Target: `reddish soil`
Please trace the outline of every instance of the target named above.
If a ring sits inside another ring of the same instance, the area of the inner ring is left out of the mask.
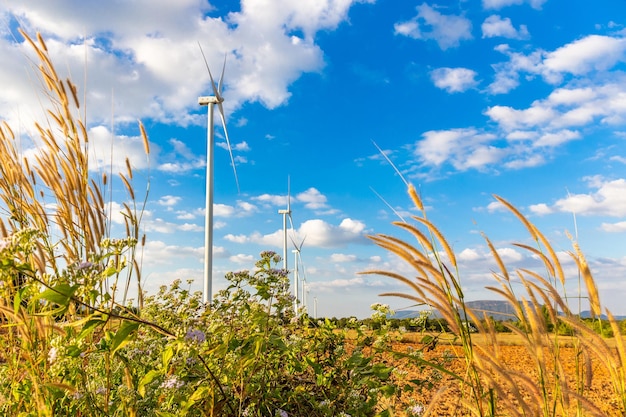
[[[416,362],[394,357],[393,362],[407,373],[403,377],[407,380],[415,379],[424,380],[423,389],[406,394],[401,398],[405,401],[412,399],[425,406],[428,411],[425,415],[441,417],[446,416],[464,416],[477,415],[470,410],[475,407],[467,390],[463,394],[460,382],[453,377],[440,372],[434,372],[432,368],[416,366]],[[594,415],[624,417],[622,399],[614,392],[611,376],[598,359],[593,357],[585,371],[585,381],[581,381],[583,401],[587,401],[596,407],[590,406],[582,415],[590,416]],[[533,410],[530,415],[544,415],[541,409],[541,391],[531,392],[539,387],[537,366],[524,346],[514,345],[504,345],[499,347],[500,351],[498,366],[515,373],[520,380],[525,377],[532,389],[524,388],[520,390],[521,402],[532,405]],[[449,344],[434,346],[428,352],[423,345],[415,343],[399,343],[394,346],[394,350],[402,352],[423,349],[423,359],[440,362],[447,357],[442,366],[456,374],[465,376],[467,368],[462,346]],[[561,364],[569,389],[576,391],[577,383],[581,378],[576,379],[576,349],[567,347],[560,347]],[[569,397],[570,404],[566,411],[551,411],[546,415],[557,416],[577,416],[578,403],[574,394]],[[505,401],[499,401],[500,406],[496,415],[517,415],[512,405],[502,405]],[[513,398],[511,387],[506,387],[499,395],[500,399],[505,395]],[[548,373],[554,374],[552,362],[548,361]],[[407,407],[397,407],[398,414],[405,415],[401,409]],[[512,400],[519,410],[520,401]],[[549,384],[551,389],[558,384]],[[503,381],[500,376],[496,381]],[[550,352],[544,351],[547,357]]]

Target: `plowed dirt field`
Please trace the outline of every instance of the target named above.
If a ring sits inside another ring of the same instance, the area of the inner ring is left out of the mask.
[[[623,404],[619,403],[620,397],[615,394],[610,374],[597,358],[593,358],[585,368],[577,358],[577,350],[566,343],[559,347],[560,364],[567,379],[567,386],[575,392],[569,396],[569,407],[565,407],[567,411],[551,411],[548,415],[577,416],[576,410],[579,406],[576,396],[577,387],[581,387],[582,397],[580,401],[592,403],[596,409],[579,415],[593,416],[624,417]],[[391,360],[400,368],[398,375],[409,380],[424,380],[423,389],[406,394],[403,399],[411,399],[424,406],[427,416],[465,416],[474,415],[469,410],[473,405],[467,392],[462,396],[461,385],[457,379],[442,372],[433,371],[431,367],[418,367],[415,362],[396,358]],[[531,416],[544,414],[536,411],[541,401],[537,399],[537,392],[541,393],[539,381],[539,372],[526,347],[508,343],[499,346],[499,365],[511,371],[521,379],[525,379],[530,389],[524,388],[520,390],[520,396],[512,401],[521,412],[520,403],[530,404],[536,409]],[[457,375],[465,376],[467,368],[462,346],[444,342],[424,350],[424,345],[406,340],[394,345],[394,350],[400,352],[413,352],[422,350],[422,359],[442,363],[444,368]],[[498,408],[496,416],[518,415],[510,405]],[[548,379],[555,374],[553,364],[548,360]],[[510,388],[504,388],[500,396],[506,395],[515,398]],[[577,367],[579,373],[583,367],[584,381],[576,377]],[[550,389],[563,385],[556,381]],[[399,415],[407,415],[401,409],[397,409]],[[551,357],[550,352],[545,351],[546,356]],[[537,389],[533,394],[532,389]]]

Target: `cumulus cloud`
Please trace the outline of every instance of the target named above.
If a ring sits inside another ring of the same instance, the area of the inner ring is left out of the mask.
[[[437,167],[447,162],[459,170],[480,169],[501,159],[506,155],[506,150],[489,144],[496,138],[493,134],[482,132],[475,129],[469,128],[465,129],[455,129],[425,132],[415,146],[415,155],[422,164]]]
[[[485,19],[481,26],[483,35],[481,36],[484,38],[501,37],[513,39],[526,39],[529,37],[529,33],[525,25],[521,25],[519,29],[515,29],[510,18],[503,18],[498,15],[491,15]]]
[[[534,213],[539,214],[548,214],[557,212],[574,213],[577,215],[592,216],[626,217],[626,179],[607,179],[600,176],[585,177],[587,184],[591,191],[587,193],[568,194],[568,196],[560,199],[550,205],[545,203],[541,203],[530,206],[530,210]],[[620,231],[624,222],[613,223],[615,224],[603,223],[602,228],[607,231]]]
[[[434,8],[425,3],[417,7],[418,14],[409,21],[399,22],[394,25],[395,34],[409,37],[415,39],[436,41],[440,48],[443,50],[459,46],[461,41],[473,39],[471,32],[472,26],[471,21],[462,16],[452,15],[445,15],[441,13]]]
[[[351,255],[339,253],[335,253],[331,254],[330,259],[331,262],[340,263],[353,262],[357,260],[357,256],[355,255]]]
[[[496,50],[510,58],[508,62],[494,64],[493,66],[496,71],[494,81],[489,87],[489,91],[493,94],[504,94],[519,86],[519,76],[524,73],[531,77],[540,76],[547,82],[553,84],[559,84],[568,76],[581,76],[605,71],[610,69],[621,62],[626,62],[626,38],[616,36],[598,35],[590,35],[569,43],[552,51],[536,50],[526,54],[515,52],[510,46],[505,44],[497,46]]]
[[[572,194],[565,198],[557,200],[553,206],[557,210],[563,212],[571,212],[582,215],[603,215],[615,217],[622,217],[626,216],[626,179],[607,180],[602,178],[593,177],[588,179],[589,186],[595,190],[586,194]]]
[[[315,188],[311,187],[305,191],[296,195],[296,200],[304,203],[306,208],[316,210],[328,208],[327,202],[327,198],[322,194]]]
[[[298,228],[289,234],[297,241],[301,241],[306,238],[306,247],[329,248],[340,248],[354,243],[359,244],[366,243],[365,233],[367,233],[366,226],[363,222],[345,217],[337,226],[320,219],[307,220]],[[249,235],[239,235],[227,234],[224,238],[228,241],[241,244],[248,243],[254,243],[263,246],[269,246],[281,248],[283,245],[284,234],[282,229],[280,229],[268,234],[263,234],[257,231]]]
[[[116,97],[115,116],[117,123],[149,118],[159,121],[184,125],[202,123],[205,117],[197,113],[197,98],[208,91],[209,77],[200,55],[197,42],[201,41],[209,65],[220,67],[226,53],[227,73],[224,80],[229,99],[224,104],[228,114],[246,102],[260,102],[269,108],[280,106],[289,99],[289,85],[303,73],[319,71],[324,65],[322,50],[315,44],[315,36],[321,30],[333,29],[346,18],[350,7],[364,0],[284,1],[267,2],[242,1],[241,10],[232,12],[225,17],[211,17],[208,13],[211,7],[206,1],[188,0],[173,2],[167,0],[123,2],[109,5],[62,0],[54,4],[41,0],[35,0],[25,4],[19,3],[3,5],[4,14],[16,16],[29,33],[41,32],[55,61],[64,63],[61,76],[67,76],[65,69],[78,77],[74,79],[80,87],[86,82],[87,104],[90,109],[90,122],[106,124],[110,119],[111,89]],[[10,96],[18,97],[29,108],[37,109],[37,97],[30,103],[24,101],[23,97],[33,96],[29,78],[23,76],[23,60],[30,52],[24,44],[11,43],[6,36],[0,43],[0,52],[6,61],[0,73],[0,80]],[[1,102],[0,113],[18,115],[9,103]],[[88,75],[86,80],[80,79],[84,68]],[[27,114],[22,111],[20,116],[23,121]]]
[[[620,221],[622,222],[612,223],[602,223],[601,228],[603,231],[611,233],[619,233],[626,232],[626,221]]]
[[[188,258],[200,260],[203,259],[204,251],[202,247],[182,246],[169,244],[159,240],[154,240],[148,239],[143,249],[143,257],[146,265],[167,264],[172,257],[183,258]]]
[[[526,3],[530,4],[531,7],[535,9],[541,9],[542,5],[548,0],[483,0],[482,2],[484,9],[500,9],[509,6],[516,5],[520,5]]]
[[[475,87],[478,83],[475,78],[478,74],[474,71],[466,68],[439,68],[431,71],[431,78],[436,86],[441,89],[443,89],[450,93],[463,92],[470,88]]]
[[[610,68],[619,62],[623,62],[626,58],[626,39],[608,36],[594,35],[590,35],[559,48],[552,52],[548,53],[543,62],[542,68],[544,77],[549,81],[556,82],[561,82],[562,74],[567,73],[577,75],[585,74],[595,70],[605,70]]]
[[[166,195],[160,198],[157,203],[162,206],[171,207],[176,205],[180,202],[181,198],[181,197],[178,196]]]

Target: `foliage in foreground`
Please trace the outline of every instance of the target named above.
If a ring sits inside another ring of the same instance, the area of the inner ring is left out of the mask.
[[[208,308],[178,282],[143,301],[139,259],[141,207],[136,204],[132,168],[127,160],[127,172],[117,177],[129,195],[123,210],[126,232],[113,236],[104,190],[111,185],[112,173],[91,179],[87,131],[78,117],[77,87],[59,79],[41,37],[36,42],[27,37],[36,53],[40,77],[50,103],[47,120],[35,126],[40,151],[33,159],[22,158],[20,142],[6,123],[0,127],[0,324],[0,411],[3,415],[152,416],[291,416],[392,415],[394,409],[403,408],[409,416],[437,415],[437,403],[451,392],[460,393],[451,415],[516,416],[606,415],[601,404],[590,396],[595,370],[602,369],[610,376],[611,397],[600,400],[614,405],[614,416],[626,414],[626,351],[617,321],[601,305],[593,277],[576,241],[570,254],[578,269],[578,276],[585,285],[593,315],[606,314],[608,325],[596,320],[600,334],[569,308],[563,266],[546,237],[511,204],[497,197],[527,228],[533,244],[517,244],[543,262],[543,272],[523,269],[509,272],[491,241],[485,237],[498,269],[489,288],[513,307],[517,324],[503,324],[520,337],[535,367],[521,372],[503,367],[494,324],[466,305],[455,255],[438,228],[427,219],[422,202],[411,185],[408,191],[420,214],[413,217],[414,224],[396,223],[417,240],[412,244],[388,235],[372,236],[375,243],[399,256],[415,270],[409,278],[389,271],[370,271],[404,282],[411,292],[386,294],[403,297],[437,310],[461,346],[462,372],[450,371],[448,358],[424,360],[423,350],[390,356],[391,334],[384,307],[377,305],[371,333],[359,327],[348,336],[328,322],[314,322],[294,315],[285,272],[275,268],[277,257],[271,252],[263,253],[254,270],[228,274],[229,285]],[[434,393],[426,406],[405,400],[412,390],[430,390],[442,374],[452,378],[459,390],[448,385]],[[560,340],[562,331],[574,337],[576,374],[566,375]],[[415,365],[419,376],[405,384],[396,366],[401,358]],[[468,319],[490,340],[486,345],[473,344]],[[134,306],[128,298],[130,285],[136,285],[139,298]],[[603,336],[609,329],[616,336],[611,344]],[[426,347],[437,342],[437,337],[430,337]],[[140,126],[148,155],[148,140]]]
[[[498,298],[506,301],[515,313],[515,321],[500,323],[519,337],[534,367],[521,372],[510,368],[504,363],[493,320],[468,307],[463,291],[462,281],[455,254],[440,231],[428,218],[421,199],[412,185],[408,184],[408,192],[419,214],[412,217],[415,223],[395,222],[397,226],[410,234],[416,240],[414,245],[390,235],[370,236],[375,243],[398,256],[413,268],[415,274],[412,278],[390,271],[370,271],[366,273],[385,275],[408,286],[410,292],[382,294],[404,298],[438,311],[445,320],[449,330],[461,344],[464,371],[455,374],[461,394],[455,414],[483,416],[507,415],[520,416],[606,415],[605,404],[611,404],[611,415],[622,416],[626,414],[626,350],[619,323],[608,309],[602,309],[596,283],[578,243],[573,240],[573,250],[568,253],[577,268],[575,275],[566,278],[562,263],[547,238],[514,206],[499,196],[494,197],[519,220],[529,233],[531,244],[519,243],[514,245],[529,252],[541,262],[540,272],[528,269],[509,271],[492,242],[483,235],[498,270],[492,273],[493,284],[486,287]],[[569,306],[566,280],[585,284],[577,290],[585,291],[594,320],[591,325]],[[611,397],[598,399],[591,395],[594,374],[601,370],[609,376]],[[567,359],[561,352],[561,334],[573,336],[575,371],[573,375],[565,373]],[[473,342],[468,320],[475,326],[477,332],[488,336],[487,345],[478,345]],[[438,399],[443,397],[448,389],[443,388],[434,398],[424,415],[431,415]],[[599,320],[602,313],[608,317],[606,321]],[[609,330],[614,338],[608,341]]]
[[[345,344],[345,334],[327,322],[312,323],[305,317],[296,318],[286,272],[275,268],[279,258],[271,252],[263,253],[254,270],[228,274],[230,286],[216,296],[211,306],[201,305],[199,296],[181,288],[179,281],[144,301],[138,252],[145,238],[139,235],[142,207],[136,203],[131,163],[126,161],[127,172],[117,176],[129,196],[122,209],[125,225],[123,233],[114,232],[105,193],[113,178],[111,172],[92,179],[89,164],[89,139],[83,122],[77,116],[79,108],[77,88],[71,81],[59,79],[42,38],[38,36],[36,41],[21,33],[33,48],[40,63],[36,70],[50,104],[47,113],[48,119],[34,127],[39,137],[28,138],[38,145],[37,156],[28,159],[20,154],[21,142],[6,123],[0,127],[0,322],[0,415],[152,416],[254,416],[295,415],[328,416],[348,415],[361,416],[383,415],[402,390],[395,384],[391,366],[382,364],[380,350],[388,340],[383,332],[379,335],[361,334],[350,344]],[[137,285],[138,301],[134,305],[128,297],[130,285]],[[140,125],[146,151],[149,156],[148,138]]]

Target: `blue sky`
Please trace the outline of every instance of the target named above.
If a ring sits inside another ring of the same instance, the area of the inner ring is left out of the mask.
[[[111,141],[116,162],[128,155],[135,169],[137,194],[151,183],[143,226],[147,237],[143,263],[148,292],[177,278],[195,280],[192,289],[202,289],[206,150],[206,107],[197,106],[197,97],[210,94],[209,78],[197,44],[201,44],[215,77],[226,55],[224,105],[240,186],[238,193],[221,127],[216,119],[215,178],[214,289],[224,288],[224,272],[250,269],[262,250],[282,251],[282,218],[277,211],[286,207],[288,176],[290,180],[294,240],[304,240],[302,251],[311,313],[316,298],[318,316],[367,316],[372,302],[388,302],[395,309],[410,307],[405,301],[378,297],[379,293],[404,289],[388,279],[357,274],[367,269],[385,269],[411,274],[404,264],[367,241],[366,234],[387,233],[409,238],[389,224],[398,218],[377,195],[408,219],[413,212],[403,183],[373,145],[373,140],[420,191],[433,219],[458,254],[467,299],[495,298],[483,288],[494,283],[490,272],[495,268],[479,232],[485,231],[511,268],[537,267],[537,261],[511,243],[528,243],[527,235],[514,218],[493,201],[496,193],[514,203],[553,240],[571,280],[571,296],[577,287],[565,231],[576,232],[600,287],[601,300],[615,313],[626,314],[626,132],[626,3],[619,0],[584,1],[530,0],[441,1],[343,0],[146,1],[110,2],[67,0],[6,0],[0,4],[0,84],[0,117],[26,138],[33,133],[31,120],[38,117],[40,93],[28,60],[30,50],[16,34],[17,25],[43,35],[60,72],[71,76],[86,98],[94,174],[111,161]],[[137,119],[145,124],[153,150],[147,163],[138,134]],[[113,193],[114,206],[125,202],[123,193]],[[290,270],[295,262],[289,246]]]

